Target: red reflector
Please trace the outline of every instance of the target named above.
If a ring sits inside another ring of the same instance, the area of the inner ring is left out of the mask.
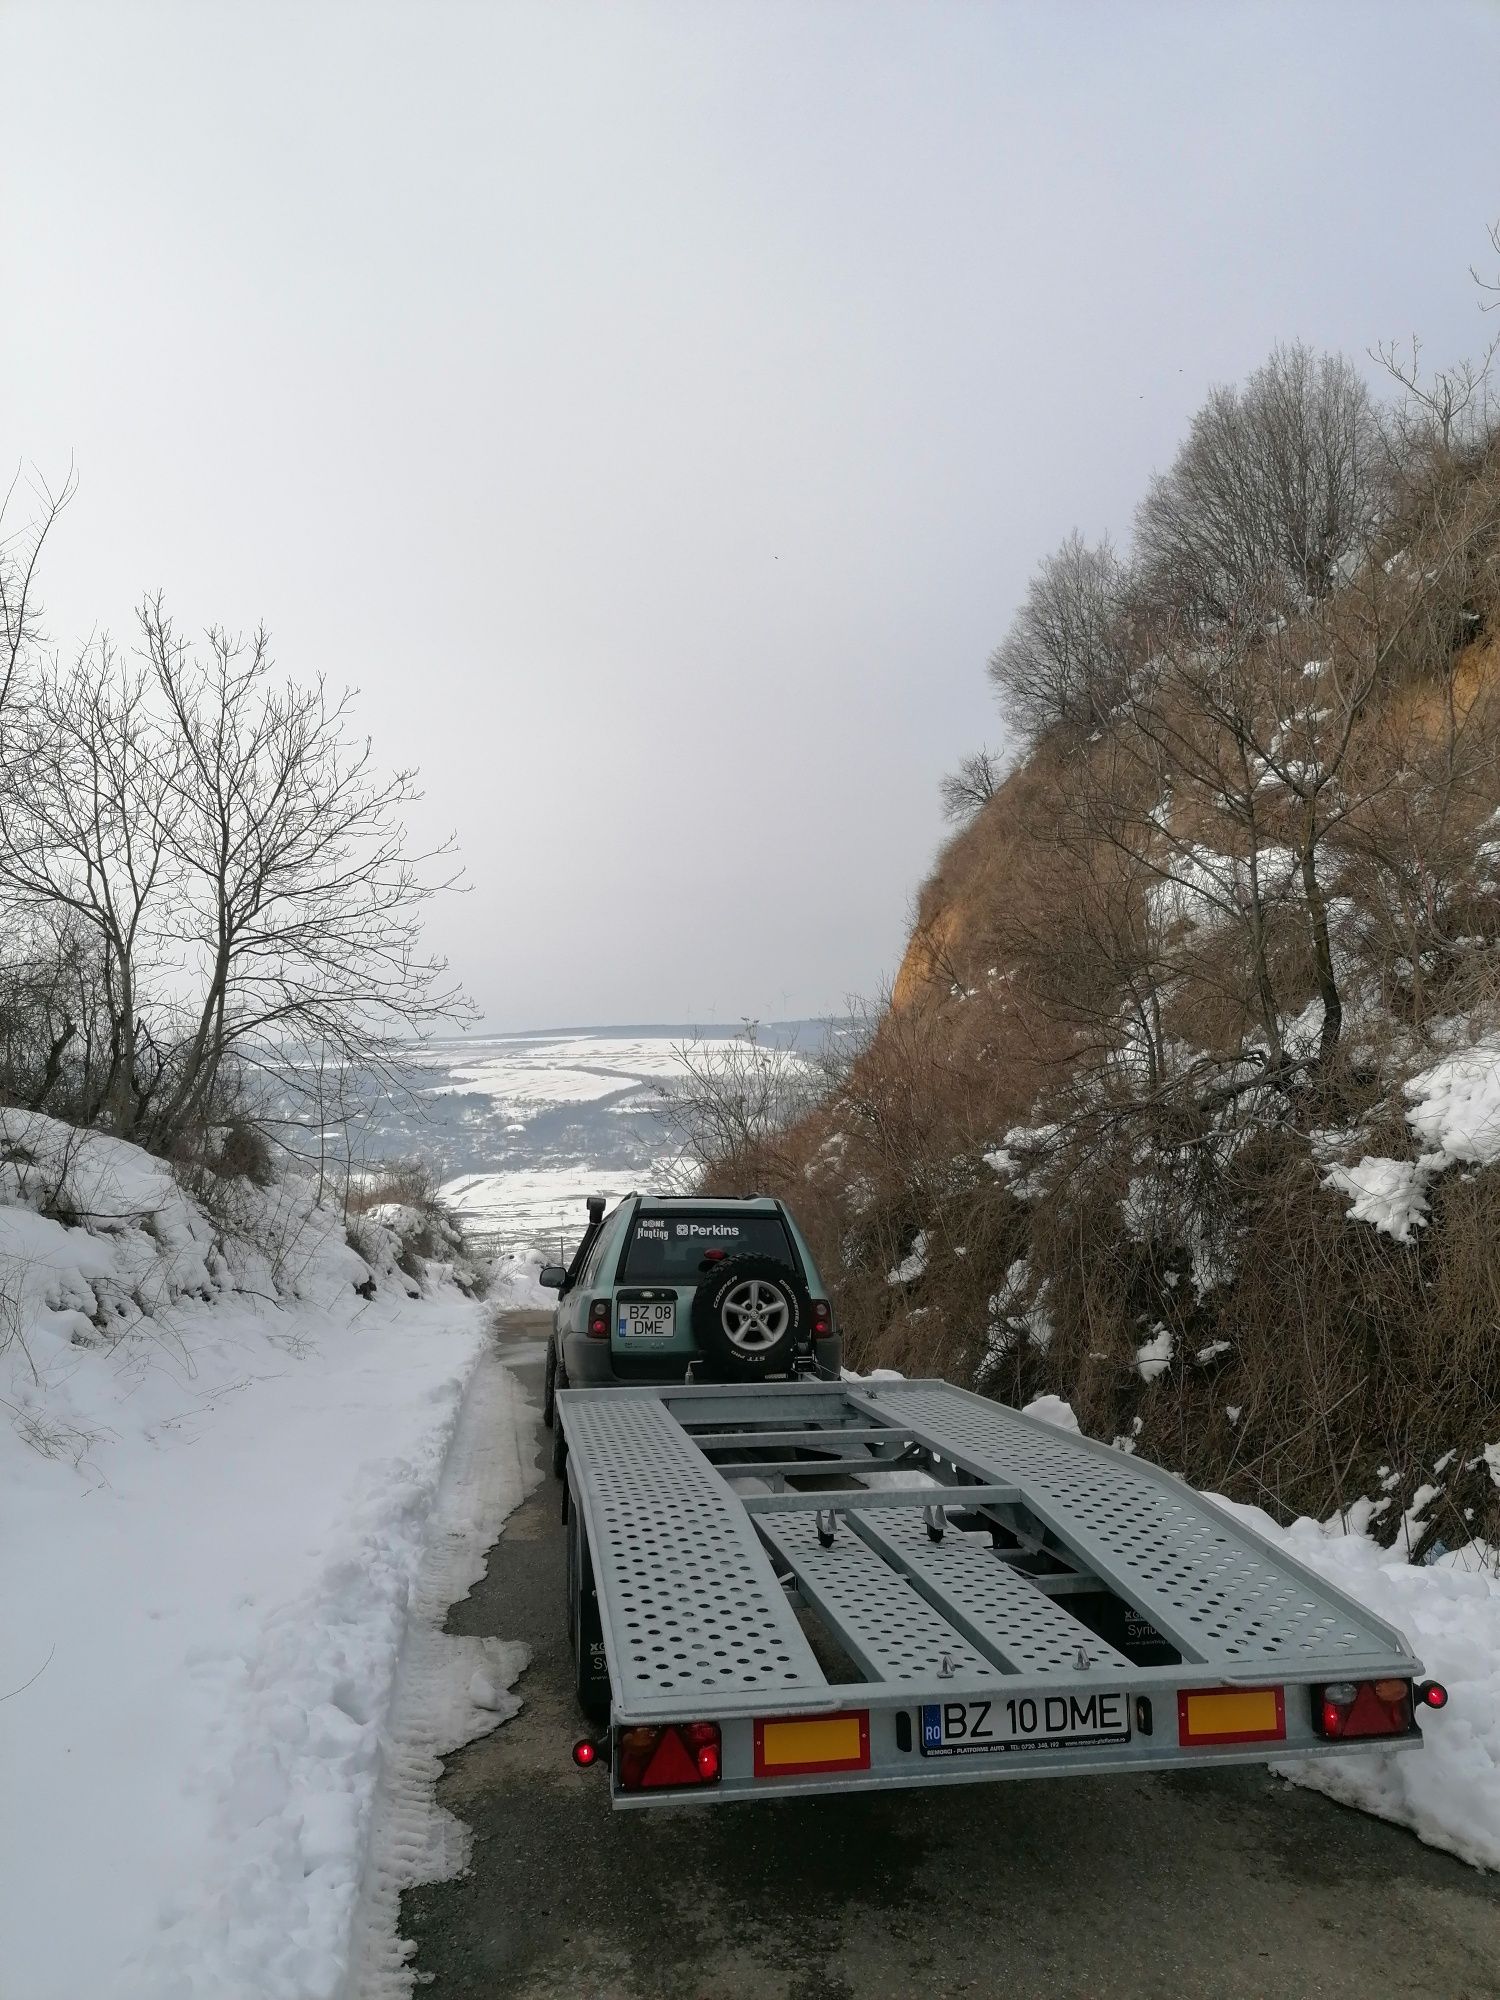
[[[597,1746],[591,1741],[585,1739],[574,1744],[572,1754],[575,1764],[581,1768],[586,1768],[594,1764],[598,1756]]]
[[[696,1758],[690,1754],[677,1729],[668,1729],[663,1732],[657,1747],[646,1766],[641,1779],[642,1788],[649,1788],[698,1783],[700,1776]]]
[[[1440,1709],[1446,1706],[1449,1698],[1447,1690],[1442,1684],[1435,1682],[1424,1682],[1418,1684],[1415,1691],[1422,1704],[1434,1709]]]
[[[622,1730],[616,1739],[618,1780],[622,1791],[699,1785],[718,1782],[721,1774],[721,1734],[718,1724],[700,1722],[658,1727],[635,1727]]]
[[[1343,1741],[1409,1735],[1413,1728],[1409,1683],[1404,1681],[1391,1681],[1331,1684],[1314,1691],[1314,1720],[1319,1734],[1328,1740]]]

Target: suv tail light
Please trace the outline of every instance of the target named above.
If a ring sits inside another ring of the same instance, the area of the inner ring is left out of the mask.
[[[607,1298],[591,1300],[589,1309],[587,1330],[589,1337],[599,1339],[608,1339],[610,1334],[611,1301]]]
[[[631,1727],[620,1730],[616,1737],[616,1773],[621,1789],[627,1791],[712,1784],[719,1780],[721,1764],[721,1734],[719,1725],[711,1722],[690,1722],[656,1727]]]
[[[1374,1681],[1329,1683],[1313,1689],[1313,1723],[1318,1734],[1325,1739],[1341,1741],[1409,1735],[1413,1729],[1411,1682],[1394,1678]]]
[[[832,1309],[828,1301],[814,1298],[811,1302],[811,1331],[813,1339],[825,1339],[831,1336],[833,1330]]]

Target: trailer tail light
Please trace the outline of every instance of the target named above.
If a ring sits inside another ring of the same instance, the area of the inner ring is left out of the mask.
[[[833,1325],[831,1304],[827,1300],[815,1299],[811,1301],[811,1329],[812,1337],[819,1340],[828,1338],[832,1335]]]
[[[1221,1745],[1284,1740],[1286,1735],[1284,1691],[1280,1685],[1256,1688],[1227,1688],[1178,1691],[1179,1743],[1184,1746]]]
[[[1414,1693],[1417,1700],[1425,1706],[1435,1709],[1441,1709],[1446,1706],[1449,1698],[1446,1687],[1434,1681],[1426,1681],[1415,1684]]]
[[[616,1774],[621,1790],[628,1791],[707,1785],[718,1782],[721,1774],[721,1734],[719,1725],[711,1722],[693,1722],[655,1727],[629,1727],[616,1734]]]
[[[608,1339],[610,1334],[610,1321],[611,1303],[609,1298],[592,1300],[589,1309],[587,1330],[589,1337],[599,1339]]]
[[[1344,1741],[1409,1735],[1413,1732],[1412,1685],[1408,1680],[1391,1678],[1374,1681],[1329,1683],[1313,1689],[1313,1721],[1316,1732],[1326,1740]]]

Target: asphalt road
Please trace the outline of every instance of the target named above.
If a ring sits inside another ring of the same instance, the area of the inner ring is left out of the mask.
[[[992,1996],[1000,2000],[1291,2000],[1322,1995],[1377,2000],[1469,2000],[1500,1995],[1500,1884],[1394,1829],[1252,1769],[1177,1777],[996,1784],[948,1791],[613,1815],[604,1774],[575,1772],[568,1751],[581,1729],[569,1683],[558,1484],[549,1477],[511,1519],[480,1585],[449,1616],[451,1630],[524,1638],[534,1649],[518,1718],[451,1759],[439,1797],[475,1834],[470,1874],[403,1898],[403,1933],[417,1941],[416,1971],[434,2000],[897,2000]],[[498,1334],[540,1405],[539,1316],[508,1315]]]

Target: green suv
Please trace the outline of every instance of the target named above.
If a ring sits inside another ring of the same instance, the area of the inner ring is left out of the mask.
[[[779,1200],[766,1197],[720,1199],[630,1194],[607,1214],[603,1197],[590,1197],[588,1230],[569,1264],[543,1267],[539,1282],[560,1294],[547,1354],[544,1423],[554,1426],[556,1390],[690,1379],[748,1381],[813,1373],[838,1379],[842,1352],[825,1286],[793,1217]],[[561,1428],[555,1428],[554,1460],[561,1463]]]

